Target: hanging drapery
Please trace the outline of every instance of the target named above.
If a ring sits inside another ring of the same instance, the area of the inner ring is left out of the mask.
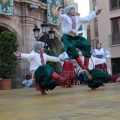
[[[57,16],[56,13],[55,8],[56,10],[56,7],[60,4],[60,0],[47,0],[47,20],[48,24],[59,25],[60,25],[60,21]]]
[[[8,15],[12,15],[13,17],[14,13],[14,1],[12,0],[0,0],[0,14]]]

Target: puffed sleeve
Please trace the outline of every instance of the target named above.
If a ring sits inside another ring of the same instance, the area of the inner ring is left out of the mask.
[[[108,59],[112,58],[111,57],[111,53],[107,50],[104,49],[105,57]]]
[[[96,55],[95,50],[96,49],[92,50],[92,54],[95,58]]]

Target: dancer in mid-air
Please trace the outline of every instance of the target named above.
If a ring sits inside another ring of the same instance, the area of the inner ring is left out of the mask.
[[[95,17],[101,13],[101,9],[99,9],[96,11],[91,12],[88,16],[84,17],[79,17],[81,16],[76,15],[75,8],[72,6],[68,6],[64,8],[64,13],[62,13],[62,10],[61,12],[63,6],[61,5],[59,5],[56,9],[57,16],[58,16],[61,22],[62,29],[63,35],[61,38],[62,41],[64,45],[64,48],[70,59],[75,59],[78,64],[82,69],[87,70],[88,73],[89,69],[88,66],[87,68],[89,61],[90,56],[91,58],[91,52],[90,54],[91,49],[91,45],[88,40],[83,37],[77,36],[77,34],[78,30],[81,25],[89,22],[95,18]],[[81,50],[82,53],[85,58],[85,60],[83,64],[80,58],[79,59],[79,55],[78,53],[77,48]],[[93,76],[88,76],[91,77]]]

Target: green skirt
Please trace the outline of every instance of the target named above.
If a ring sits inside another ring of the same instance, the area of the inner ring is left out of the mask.
[[[91,56],[91,52],[90,54],[91,49],[91,45],[88,40],[83,37],[75,36],[74,37],[66,34],[64,34],[61,38],[61,40],[64,44],[64,48],[67,53],[69,57],[69,58],[74,59],[78,58],[79,56],[79,54],[76,48],[80,49],[83,55],[83,56],[88,57],[90,58]]]
[[[105,73],[102,71],[98,69],[92,69],[90,72],[90,73],[93,77],[91,81],[84,72],[83,77],[86,82],[87,82],[89,87],[93,88],[97,88],[103,84],[101,83],[106,83],[110,80],[109,79],[112,75]]]
[[[51,67],[47,65],[41,65],[43,66],[39,66],[37,70],[35,72],[35,77],[36,83],[40,85],[42,89],[47,90],[53,90],[58,84],[55,80],[51,78],[52,73],[54,72],[54,69]]]

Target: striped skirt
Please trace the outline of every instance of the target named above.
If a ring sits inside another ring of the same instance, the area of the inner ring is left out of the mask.
[[[73,63],[70,61],[65,61],[63,65],[62,72],[62,76],[65,77],[75,78],[75,74],[76,76]]]

